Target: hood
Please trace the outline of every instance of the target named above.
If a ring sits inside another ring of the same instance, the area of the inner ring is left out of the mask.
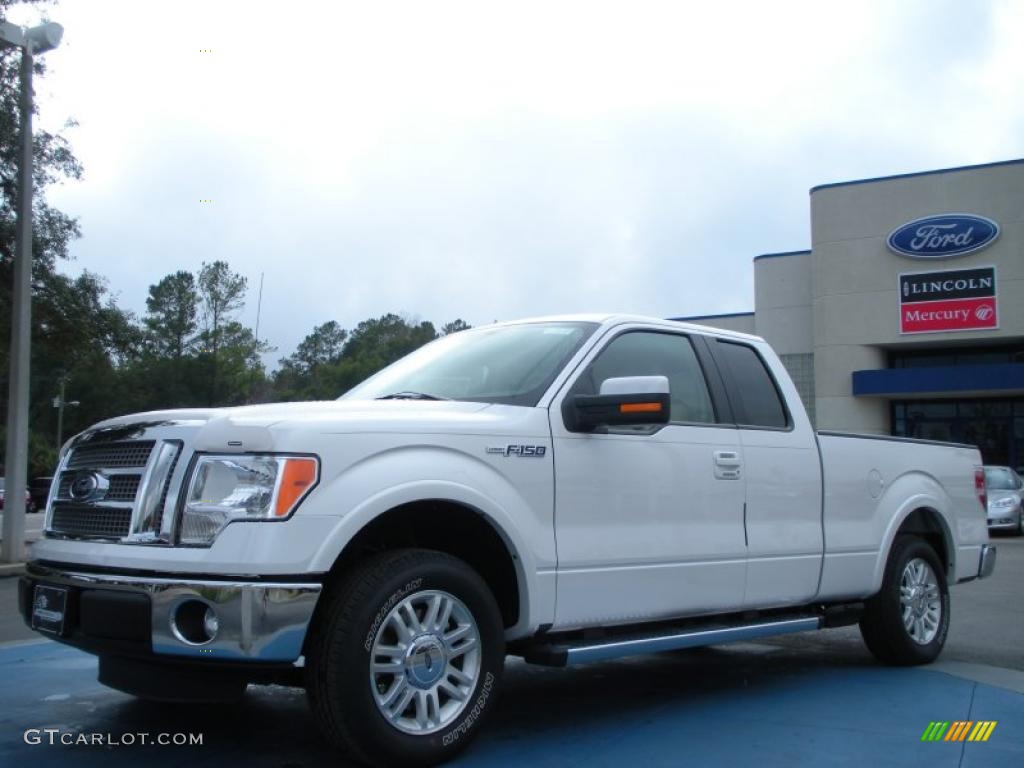
[[[330,423],[363,422],[380,420],[425,421],[449,420],[491,407],[486,403],[454,401],[402,400],[330,400],[275,403],[245,406],[198,409],[177,409],[136,413],[104,420],[89,428],[88,433],[132,431],[152,426],[199,425],[208,422],[225,420],[239,425],[269,427],[284,421]]]
[[[209,409],[184,409],[136,413],[99,422],[73,439],[74,444],[97,438],[104,440],[137,440],[145,429],[182,427],[197,431],[197,447],[220,446],[242,440],[248,450],[265,449],[275,442],[272,434],[311,432],[322,433],[441,433],[481,434],[504,432],[535,431],[536,409],[461,401],[391,400],[334,400],[280,403]]]

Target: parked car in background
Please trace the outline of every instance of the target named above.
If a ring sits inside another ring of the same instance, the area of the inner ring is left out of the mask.
[[[38,511],[45,510],[51,485],[53,479],[51,476],[35,477],[30,481],[28,490],[33,502],[34,511]]]
[[[0,510],[4,510],[6,493],[5,488],[5,478],[0,476]],[[35,512],[35,507],[28,491],[26,489],[26,512]]]
[[[1022,495],[1024,495],[1024,481],[1011,467],[999,466],[984,466],[985,478],[988,495],[987,516],[989,531],[1009,531],[1017,535],[1024,535],[1024,515],[1022,515]]]

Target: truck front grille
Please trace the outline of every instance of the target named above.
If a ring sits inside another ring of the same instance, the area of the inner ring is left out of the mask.
[[[74,449],[65,468],[69,470],[75,470],[87,468],[145,467],[155,445],[155,441],[146,441],[116,442],[82,446]]]
[[[53,506],[51,530],[70,536],[89,538],[119,539],[127,536],[130,531],[132,512],[132,507],[117,507],[98,508],[93,505],[68,502],[55,502]]]
[[[113,501],[126,502],[130,504],[134,503],[141,480],[141,474],[119,474],[109,476],[110,485],[104,496],[105,501]],[[58,489],[58,498],[70,498],[70,486],[78,472],[74,471],[66,471],[61,474]]]
[[[59,469],[57,486],[48,515],[46,530],[48,535],[69,537],[141,541],[151,541],[161,538],[164,506],[171,490],[172,477],[183,447],[181,440],[141,440],[84,444],[71,449]]]

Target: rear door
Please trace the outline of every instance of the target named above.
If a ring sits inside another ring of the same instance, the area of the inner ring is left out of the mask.
[[[550,410],[556,483],[556,535],[558,554],[558,579],[555,630],[599,624],[631,623],[694,613],[733,610],[742,606],[745,578],[745,548],[743,526],[744,481],[737,430],[729,422],[724,391],[702,337],[645,328],[627,329],[610,332],[554,401]],[[671,391],[670,423],[663,426],[607,429],[602,432],[580,433],[567,430],[560,405],[570,394],[597,394],[603,380],[616,377],[666,375]]]
[[[790,378],[780,369],[775,376],[767,360],[778,361],[766,346],[718,338],[709,342],[723,377],[737,424],[746,481],[746,503],[745,526],[748,560],[744,606],[754,608],[798,604],[810,601],[817,594],[823,553],[822,507],[822,473],[816,437]]]

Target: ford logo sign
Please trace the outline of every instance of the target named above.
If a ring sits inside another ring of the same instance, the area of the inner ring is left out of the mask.
[[[893,252],[913,258],[934,259],[960,256],[977,251],[991,244],[999,236],[999,226],[994,220],[971,214],[952,213],[921,218],[902,225],[888,234],[887,245]]]

